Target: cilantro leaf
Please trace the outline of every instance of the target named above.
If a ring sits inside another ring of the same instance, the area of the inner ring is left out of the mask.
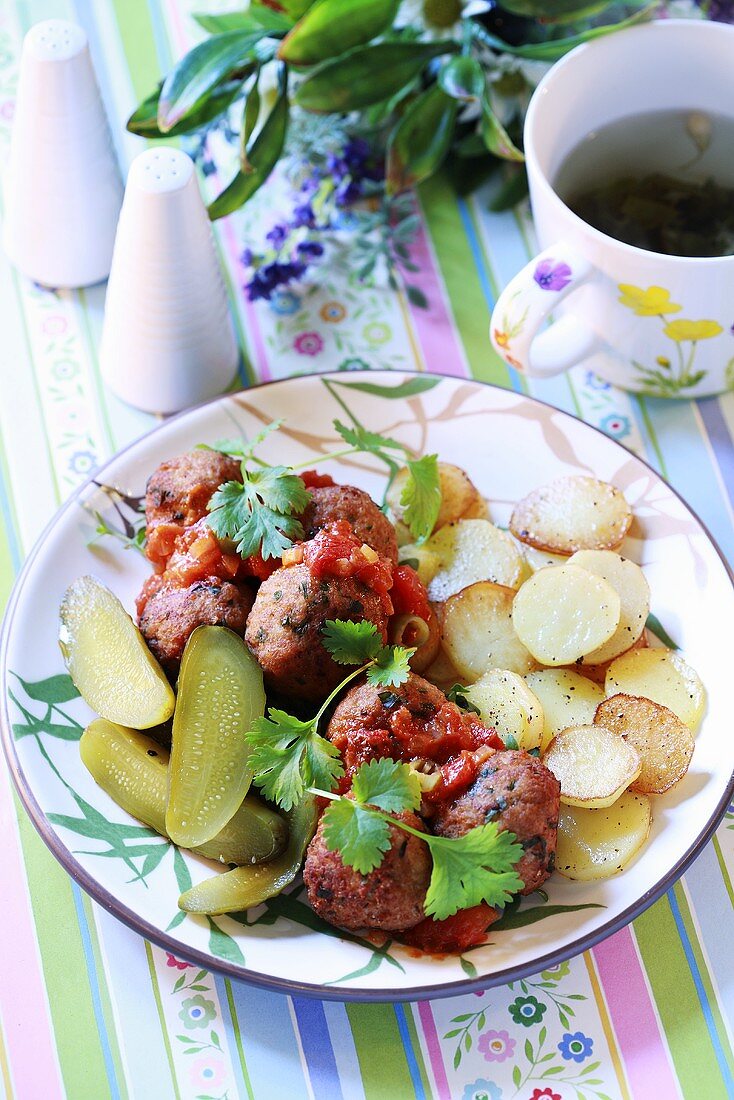
[[[454,703],[461,709],[465,711],[474,713],[481,716],[481,711],[468,699],[466,693],[471,689],[459,683],[456,683],[445,693],[448,700]]]
[[[254,451],[271,433],[280,429],[285,421],[281,418],[269,423],[249,441],[244,436],[238,439],[231,439],[227,438],[218,440],[211,446],[204,444],[198,444],[196,449],[211,450],[233,457],[248,458],[252,457]]]
[[[339,620],[328,620],[322,629],[323,644],[336,662],[345,665],[359,665],[376,658],[384,647],[379,633],[373,623],[366,620],[355,622]]]
[[[343,798],[330,803],[324,813],[324,842],[329,850],[338,852],[344,864],[353,868],[361,874],[368,874],[380,865],[385,854],[391,847],[390,827],[388,822],[352,800]]]
[[[410,668],[409,661],[416,649],[397,646],[382,646],[374,664],[367,670],[366,677],[369,684],[378,687],[396,687],[406,682],[410,675]]]
[[[259,552],[264,559],[280,557],[293,541],[303,536],[303,528],[295,513],[302,512],[311,498],[302,480],[284,466],[266,467],[252,471],[245,469],[243,463],[243,482],[229,481],[220,486],[213,495],[207,507],[210,514],[208,522],[217,537],[233,539],[241,556],[246,557]]]
[[[483,901],[492,906],[502,906],[523,887],[523,881],[513,868],[523,855],[523,849],[511,832],[498,830],[496,823],[488,823],[472,829],[462,837],[454,838],[432,836],[427,838],[433,859],[433,869],[425,904],[425,913],[440,921],[461,909],[473,907]]]
[[[438,455],[431,454],[416,460],[407,460],[408,477],[400,497],[400,503],[405,509],[402,518],[409,528],[412,536],[418,544],[423,543],[431,534],[437,518],[441,502],[441,492],[438,467]]]
[[[346,426],[336,418],[333,423],[335,429],[344,441],[361,451],[370,452],[383,458],[382,451],[397,451],[405,454],[409,453],[407,447],[394,439],[368,430],[360,426]],[[394,461],[391,457],[389,461]]]
[[[267,717],[257,718],[246,736],[251,748],[250,763],[256,773],[254,781],[266,796],[287,811],[302,798],[306,786],[316,785],[329,791],[343,774],[339,753],[334,745],[317,734],[317,720],[302,721],[276,708],[269,708]]]
[[[363,764],[353,776],[352,793],[357,802],[375,806],[387,812],[394,813],[417,809],[421,801],[421,785],[417,774],[406,764],[387,758],[382,758]]]

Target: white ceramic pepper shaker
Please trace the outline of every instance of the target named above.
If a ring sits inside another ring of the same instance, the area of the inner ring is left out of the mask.
[[[23,45],[5,199],[4,245],[9,258],[24,274],[42,285],[53,287],[81,287],[104,280],[109,274],[116,227],[123,195],[122,183],[84,29],[73,23],[56,19],[38,23],[27,33]]]
[[[195,405],[226,390],[235,378],[239,356],[209,219],[199,192],[192,159],[176,148],[160,147],[141,153],[131,164],[120,217],[108,287],[100,356],[103,377],[108,386],[126,402],[144,411],[167,414]]]

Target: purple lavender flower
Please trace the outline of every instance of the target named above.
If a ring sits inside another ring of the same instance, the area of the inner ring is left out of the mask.
[[[271,243],[276,250],[281,248],[285,242],[288,234],[288,226],[281,224],[276,224],[266,235],[266,239]]]
[[[215,173],[216,173],[216,164],[211,160],[206,159],[201,162],[201,170],[204,176],[207,177]]]
[[[571,268],[565,263],[556,263],[551,257],[539,262],[535,270],[533,278],[542,290],[560,291],[571,281],[572,275]]]
[[[249,300],[265,299],[269,300],[274,290],[279,286],[287,284],[291,281],[300,278],[306,270],[306,265],[299,262],[290,262],[284,263],[275,262],[264,265],[256,271],[246,288]]]
[[[734,23],[734,4],[733,0],[698,0],[699,6],[701,7],[708,19],[725,23]]]
[[[323,245],[315,241],[306,240],[301,242],[297,246],[296,251],[299,256],[316,258],[322,256],[324,252]]]
[[[315,217],[313,209],[310,203],[298,204],[294,209],[291,224],[294,227],[314,227],[315,223]]]
[[[335,199],[338,206],[347,206],[352,204],[358,200],[362,195],[362,188],[359,182],[352,179],[344,178],[335,191]]]
[[[240,262],[243,266],[248,267],[252,265],[253,259],[253,254],[252,250],[247,246],[241,253],[239,258]]]

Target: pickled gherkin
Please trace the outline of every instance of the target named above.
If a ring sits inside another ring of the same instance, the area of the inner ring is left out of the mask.
[[[138,729],[145,729],[164,722],[173,714],[175,697],[162,669],[148,648],[141,634],[115,595],[93,576],[81,576],[67,589],[60,607],[59,643],[66,666],[74,683],[87,704],[105,719]]]
[[[251,751],[246,736],[256,718],[264,715],[265,701],[262,671],[242,639],[227,628],[218,626],[199,626],[191,635],[184,650],[178,684],[178,698],[173,722],[166,823],[166,832],[175,843],[188,848],[198,847],[210,840],[224,827],[242,803],[252,780],[253,770],[249,763]]]
[[[165,820],[169,758],[168,750],[143,733],[98,718],[88,726],[80,739],[80,752],[83,763],[100,787],[119,805],[130,814],[166,837]],[[249,865],[277,857],[287,845],[288,829],[285,820],[256,797],[248,795],[232,818],[215,837],[192,850],[198,854],[226,864]]]
[[[249,909],[280,893],[294,880],[301,868],[307,848],[315,832],[318,820],[317,801],[309,794],[288,813],[289,833],[288,847],[280,856],[266,864],[255,866],[241,866],[198,883],[179,897],[179,908],[187,912],[213,915]]]

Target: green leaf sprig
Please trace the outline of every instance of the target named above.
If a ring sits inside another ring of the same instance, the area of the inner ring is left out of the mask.
[[[364,673],[370,684],[381,687],[396,687],[405,682],[410,674],[409,660],[414,650],[398,646],[385,646],[375,625],[367,621],[353,622],[331,619],[323,627],[323,645],[339,665],[360,665],[348,674],[331,693],[312,719],[304,720],[297,718],[278,708],[269,707],[267,717],[258,718],[246,736],[252,748],[251,764],[255,771],[254,782],[266,796],[285,810],[289,810],[302,799],[305,790],[313,786],[330,792],[344,773],[338,749],[318,732],[323,716],[333,701],[348,683]]]
[[[309,503],[310,495],[297,471],[328,460],[363,453],[373,454],[385,463],[393,477],[399,468],[399,459],[405,459],[408,475],[400,501],[406,507],[405,520],[415,541],[423,542],[431,532],[440,506],[441,495],[436,454],[413,460],[407,447],[397,441],[357,425],[347,427],[337,419],[334,423],[335,430],[348,445],[346,449],[315,457],[297,467],[271,466],[255,455],[256,447],[282,426],[282,419],[267,425],[250,443],[243,440],[222,440],[210,448],[240,459],[242,480],[225,482],[215,491],[208,505],[210,527],[218,538],[234,541],[238,553],[244,558],[259,552],[265,560],[278,557],[304,534],[299,517]]]
[[[499,830],[494,822],[475,827],[461,837],[442,837],[423,832],[392,815],[416,810],[420,805],[421,791],[419,777],[407,764],[381,758],[362,765],[354,776],[350,797],[337,796],[327,790],[310,788],[312,794],[329,798],[331,803],[324,812],[324,841],[328,849],[339,853],[344,864],[365,875],[378,868],[390,846],[390,826],[395,827],[418,838],[428,845],[434,863],[425,902],[425,913],[437,920],[443,920],[460,910],[483,903],[503,908],[524,885],[515,868],[524,853],[514,833]]]

